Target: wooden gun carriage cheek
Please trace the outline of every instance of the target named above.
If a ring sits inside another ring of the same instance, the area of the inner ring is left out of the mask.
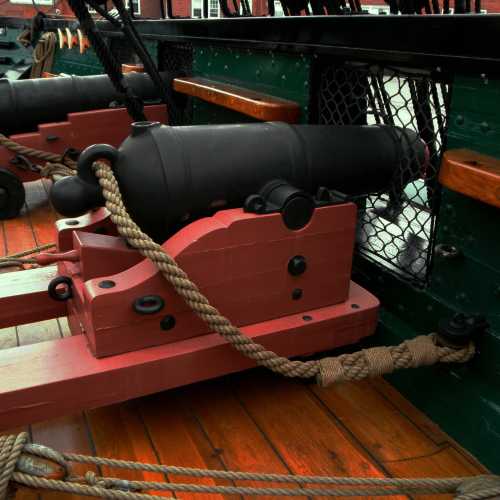
[[[253,363],[237,352],[220,336],[209,331],[206,325],[176,293],[153,263],[143,257],[120,237],[105,208],[100,207],[81,216],[57,221],[57,253],[38,256],[43,267],[0,276],[0,328],[68,315],[72,337],[0,351],[0,429],[87,408],[101,406],[251,367]],[[350,280],[358,208],[355,203],[327,197],[322,201],[281,181],[267,187],[271,210],[263,211],[254,197],[248,197],[244,208],[226,208],[206,217],[197,217],[167,237],[162,245],[213,304],[247,335],[267,348],[287,357],[306,355],[353,343],[375,331],[379,303],[377,298]],[[297,206],[305,207],[308,216],[297,226],[287,218],[291,214],[295,221]],[[153,135],[172,128],[158,126],[146,132]],[[89,161],[99,152],[81,155]],[[282,192],[282,205],[276,201],[276,192]]]

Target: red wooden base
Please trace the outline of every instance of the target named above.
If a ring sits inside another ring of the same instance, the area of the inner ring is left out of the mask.
[[[25,323],[30,323],[67,315],[66,303],[56,301],[50,298],[47,292],[48,283],[58,275],[56,266],[44,267],[16,272],[11,272],[0,274],[0,328],[4,328]],[[2,386],[0,380],[0,391]]]
[[[0,351],[0,426],[5,428],[112,403],[248,368],[255,364],[237,352],[195,315],[153,264],[131,248],[119,237],[105,210],[101,209],[78,219],[57,221],[59,255],[49,254],[39,257],[46,262],[58,261],[58,267],[16,272],[0,275],[0,327],[67,315],[73,337]],[[162,244],[216,307],[248,335],[271,350],[288,357],[310,354],[353,343],[375,331],[379,301],[369,293],[350,281],[357,207],[351,203],[316,208],[309,224],[297,232],[286,228],[279,213],[260,215],[246,213],[240,209],[230,209],[191,223]],[[66,303],[51,299],[46,291],[50,281],[57,274],[71,279],[72,297]],[[146,312],[137,307],[138,299],[150,304],[152,295],[157,298],[158,310]],[[307,265],[297,273],[289,264],[299,255]]]
[[[239,327],[344,302],[348,295],[355,232],[356,208],[353,203],[317,208],[308,226],[299,231],[290,231],[284,225],[280,214],[256,215],[236,209],[220,211],[212,217],[200,219],[182,229],[165,242],[163,246],[218,309]],[[97,357],[113,355],[210,333],[205,325],[189,308],[153,264],[128,247],[120,237],[91,233],[81,220],[72,220],[72,245],[64,250],[75,250],[80,256],[80,262],[60,262],[59,267],[60,274],[71,277],[73,284],[73,299],[67,303],[71,330],[75,333],[85,332],[91,349]],[[147,296],[160,297],[164,304],[157,312],[143,315],[133,307],[140,298]],[[289,263],[297,255],[305,259],[307,270],[295,276],[289,272]],[[165,317],[174,317],[176,326],[166,331],[162,323]]]
[[[124,107],[114,109],[106,109],[69,114],[66,122],[39,125],[38,132],[14,135],[10,138],[21,145],[59,154],[63,154],[66,149],[71,148],[82,150],[91,144],[107,143],[117,147],[129,135],[131,119]],[[16,155],[0,146],[0,167],[7,169],[19,177],[21,181],[26,182],[35,180],[39,178],[39,173],[24,169],[12,164],[11,161]],[[167,123],[166,105],[145,106],[145,114],[149,120]]]
[[[250,368],[255,364],[237,352],[217,334],[208,334],[172,343],[97,360],[87,348],[86,339],[83,335],[0,351],[0,429],[5,429],[74,412],[79,410],[107,405],[132,398]],[[340,304],[291,315],[242,328],[245,333],[268,348],[288,357],[326,350],[353,342],[374,332],[377,316],[378,300],[356,284],[351,283],[348,299]]]

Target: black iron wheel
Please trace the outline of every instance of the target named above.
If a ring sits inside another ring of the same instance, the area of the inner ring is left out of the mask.
[[[23,184],[15,174],[3,168],[0,168],[0,220],[8,219],[18,216],[25,202],[25,192]]]

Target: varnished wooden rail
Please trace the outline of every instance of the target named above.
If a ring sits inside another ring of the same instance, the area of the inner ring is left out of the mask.
[[[281,121],[289,123],[297,123],[300,115],[300,106],[296,102],[279,98],[244,88],[197,77],[174,78],[174,89],[178,92],[198,98],[216,105],[222,106],[262,121]]]
[[[495,158],[465,149],[449,150],[444,154],[439,177],[441,184],[450,189],[493,206],[500,208],[500,160]]]

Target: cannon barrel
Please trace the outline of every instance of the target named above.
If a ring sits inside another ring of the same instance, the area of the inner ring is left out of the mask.
[[[290,125],[282,123],[267,123],[171,127],[149,122],[132,124],[132,133],[118,149],[105,145],[95,145],[88,148],[80,156],[77,176],[61,179],[52,187],[51,200],[57,210],[64,215],[74,217],[105,203],[92,170],[93,161],[104,158],[111,163],[119,184],[126,206],[136,223],[156,241],[163,241],[183,224],[214,212],[222,207],[229,208],[242,207],[250,196],[258,193],[273,181],[283,181],[311,198],[321,186],[350,195],[365,194],[387,189],[396,174],[403,183],[419,177],[426,161],[426,147],[414,131],[383,126]]]
[[[120,102],[121,98],[113,86],[107,75],[95,75],[93,76],[73,76],[10,81],[6,79],[0,79],[0,133],[7,135],[29,132],[36,130],[39,124],[51,122],[64,121],[68,113],[107,108],[114,101]],[[132,89],[135,95],[145,101],[157,99],[158,95],[156,88],[149,76],[143,73],[127,73],[125,77],[126,82]]]

